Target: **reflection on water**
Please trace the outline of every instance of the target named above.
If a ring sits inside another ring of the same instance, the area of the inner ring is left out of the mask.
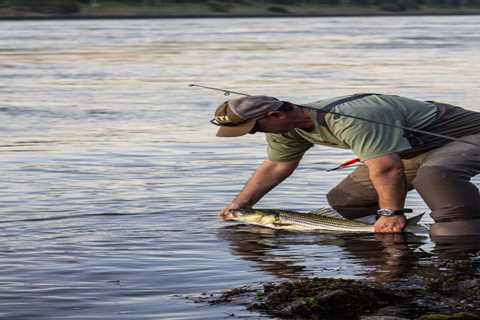
[[[286,237],[280,232],[271,229],[246,225],[236,225],[228,227],[219,228],[217,234],[219,239],[227,241],[230,247],[232,254],[239,256],[243,259],[255,262],[259,269],[267,272],[281,278],[293,278],[304,275],[305,266],[302,265],[302,259],[297,256],[289,254],[281,254],[281,252],[287,250],[288,246],[293,244],[298,245],[309,245],[308,241],[297,240]]]
[[[299,279],[309,275],[322,277],[337,276],[340,270],[342,275],[348,275],[350,271],[349,265],[361,266],[365,272],[361,275],[376,282],[386,284],[402,282],[406,285],[415,285],[417,273],[427,271],[431,274],[448,272],[476,275],[480,269],[480,238],[476,236],[456,237],[438,237],[434,239],[434,245],[432,250],[428,252],[421,249],[423,245],[431,240],[426,236],[420,236],[413,234],[377,234],[369,236],[354,234],[305,234],[275,230],[247,225],[235,225],[228,227],[220,228],[217,234],[219,238],[228,242],[232,254],[236,255],[246,260],[255,262],[255,268],[269,273],[280,279]],[[342,255],[341,264],[329,265],[327,260]],[[329,246],[328,256],[306,255],[305,252],[325,252]],[[307,260],[314,259],[313,263]],[[457,269],[460,265],[461,270]]]
[[[362,275],[380,282],[396,281],[409,276],[415,270],[414,266],[421,259],[429,258],[430,254],[418,249],[423,244],[429,241],[428,237],[411,234],[383,234],[365,236],[364,234],[336,234],[332,233],[312,234],[305,234],[280,231],[247,225],[236,225],[219,229],[217,236],[221,239],[228,241],[231,253],[249,261],[254,261],[259,269],[272,274],[279,278],[293,279],[303,277],[307,274],[318,276],[337,276],[339,271],[347,275],[351,272],[350,277],[354,276],[356,272],[350,271],[350,264],[362,267],[365,271]],[[341,263],[328,263],[325,259],[334,259],[341,255]],[[305,251],[318,253],[311,256],[306,256]],[[327,250],[328,255],[324,256]],[[322,255],[317,254],[322,251]]]
[[[230,201],[265,155],[264,138],[259,135],[227,140],[214,137],[215,129],[208,123],[215,106],[226,98],[216,93],[187,87],[189,83],[198,83],[256,94],[267,94],[303,103],[330,96],[364,92],[394,93],[421,99],[443,101],[480,110],[478,16],[443,17],[264,19],[206,19],[58,21],[0,22],[0,168],[0,235],[3,241],[0,250],[1,317],[8,319],[55,319],[78,318],[113,319],[223,319],[229,314],[256,319],[260,316],[232,306],[201,306],[184,301],[184,295],[220,290],[252,283],[305,276],[365,278],[386,282],[407,277],[425,261],[440,259],[464,248],[449,244],[440,246],[431,242],[426,233],[391,239],[366,235],[300,234],[271,231],[239,225],[229,226],[216,218],[216,211]],[[264,198],[258,206],[310,211],[326,205],[325,194],[351,170],[324,172],[353,156],[349,151],[317,147],[308,154],[294,175]],[[420,212],[427,208],[415,193],[408,198],[408,206]],[[427,225],[432,221],[426,216],[422,222]]]
[[[459,260],[465,260],[471,257],[474,257],[478,255],[480,250],[480,237],[476,236],[466,236],[462,237],[432,237],[435,245],[431,253],[435,256]]]

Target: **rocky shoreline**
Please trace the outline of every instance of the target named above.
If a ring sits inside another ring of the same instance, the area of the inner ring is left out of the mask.
[[[247,286],[216,294],[205,293],[189,298],[198,303],[221,304],[243,304],[247,309],[281,319],[315,320],[320,319],[332,320],[345,319],[378,320],[480,320],[480,260],[476,256],[468,260],[453,260],[432,261],[423,265],[418,265],[415,273],[407,278],[387,283],[381,283],[368,280],[360,280],[317,278],[306,278],[276,283],[266,283],[255,286]]]

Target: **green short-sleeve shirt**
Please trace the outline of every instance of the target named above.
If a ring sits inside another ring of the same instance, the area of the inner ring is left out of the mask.
[[[288,161],[301,159],[305,152],[315,144],[325,145],[347,149],[351,149],[362,161],[392,153],[397,153],[411,149],[411,145],[404,135],[404,130],[342,116],[325,113],[324,122],[318,121],[324,113],[313,110],[307,110],[316,127],[311,131],[295,129],[283,134],[266,133],[266,138],[268,145],[267,152],[269,160],[276,161]],[[438,116],[438,108],[432,103],[420,101],[398,96],[388,95],[371,95],[337,105],[332,111],[340,113],[392,124],[416,128],[421,128],[431,123]],[[319,109],[331,102],[345,97],[339,97],[332,99],[311,103],[306,106]]]

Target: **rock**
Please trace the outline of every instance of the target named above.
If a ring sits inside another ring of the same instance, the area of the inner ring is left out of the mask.
[[[461,291],[476,289],[480,289],[480,279],[472,279],[470,280],[466,280],[462,281],[457,284],[457,289]]]
[[[358,281],[338,279],[325,279],[315,278],[313,279],[272,285],[270,284],[264,287],[264,293],[262,301],[251,305],[249,309],[253,310],[262,311],[274,316],[287,319],[358,319],[363,313],[371,313],[382,307],[389,305],[394,301],[400,301],[401,298],[392,294],[390,290],[377,288]]]
[[[397,305],[389,306],[379,309],[373,316],[392,317],[406,318],[409,319],[416,318],[419,314],[423,314],[423,310],[418,307],[417,305],[413,304],[410,304],[406,305]]]

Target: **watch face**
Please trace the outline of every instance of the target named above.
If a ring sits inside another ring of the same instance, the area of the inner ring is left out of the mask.
[[[379,211],[378,209],[378,214],[382,216],[392,216],[394,215],[394,211],[390,209],[380,209]]]

